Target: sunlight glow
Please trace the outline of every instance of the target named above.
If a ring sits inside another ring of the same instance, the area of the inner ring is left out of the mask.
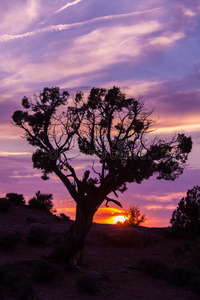
[[[118,216],[113,218],[113,223],[121,222],[122,224],[126,219],[126,217],[124,216]]]

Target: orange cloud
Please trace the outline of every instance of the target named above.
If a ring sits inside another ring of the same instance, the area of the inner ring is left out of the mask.
[[[170,204],[172,205],[166,205],[168,206],[162,205],[148,205],[144,206],[145,209],[150,210],[157,210],[162,209],[173,210],[177,208],[177,205],[176,205]]]
[[[143,206],[148,210],[155,210],[162,209],[165,207],[162,205],[145,205],[147,206]]]
[[[0,124],[0,139],[16,139],[21,138],[22,133],[20,129],[15,126],[8,123],[6,125],[4,122],[3,124]],[[8,121],[9,123],[10,119],[8,119]]]
[[[184,193],[170,193],[169,191],[169,193],[162,195],[159,196],[155,195],[145,195],[145,200],[149,201],[153,201],[155,203],[162,203],[169,202],[173,199],[181,199],[184,195]],[[139,199],[142,195],[137,195]]]

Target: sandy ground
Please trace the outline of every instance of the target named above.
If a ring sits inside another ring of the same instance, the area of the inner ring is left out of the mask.
[[[98,299],[151,300],[195,300],[200,298],[195,294],[184,287],[178,287],[144,273],[138,267],[140,260],[146,258],[154,258],[166,263],[169,267],[178,266],[193,266],[194,262],[185,252],[181,253],[174,250],[188,242],[184,239],[178,240],[169,236],[169,229],[148,228],[142,227],[138,229],[116,225],[106,225],[94,223],[88,235],[84,255],[84,263],[79,270],[66,270],[63,266],[59,265],[60,275],[53,283],[33,282],[36,300]],[[36,261],[41,260],[42,255],[47,253],[57,245],[61,240],[64,233],[70,225],[72,221],[64,221],[46,212],[28,207],[20,207],[12,204],[9,213],[0,213],[0,233],[5,232],[20,232],[20,240],[15,249],[11,250],[0,249],[0,265],[10,262],[23,261]],[[41,228],[45,228],[48,232],[48,237],[46,242],[42,245],[29,245],[25,238],[31,226],[34,226]],[[99,286],[97,293],[94,295],[80,290],[77,285],[77,280],[85,275],[95,280]],[[3,299],[16,299],[13,293],[3,291]],[[36,218],[37,222],[33,224],[29,220]]]

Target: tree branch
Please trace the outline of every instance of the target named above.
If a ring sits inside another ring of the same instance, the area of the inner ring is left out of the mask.
[[[106,207],[110,207],[108,206],[108,202],[112,202],[119,206],[119,207],[123,208],[122,204],[118,201],[110,198],[107,196],[105,198],[107,202],[106,201],[106,205],[105,203]]]

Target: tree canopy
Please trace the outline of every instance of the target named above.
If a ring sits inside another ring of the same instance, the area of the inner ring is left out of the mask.
[[[72,101],[66,91],[60,92],[59,87],[54,88],[46,88],[32,100],[25,97],[21,100],[25,110],[15,111],[12,118],[15,124],[24,130],[27,141],[37,148],[32,157],[34,168],[41,169],[43,173],[43,179],[47,179],[50,173],[55,172],[65,184],[76,202],[79,197],[83,197],[94,190],[104,190],[106,195],[112,192],[125,191],[127,182],[135,182],[139,183],[156,173],[158,179],[175,180],[182,172],[192,146],[191,138],[179,133],[168,142],[158,138],[153,140],[151,144],[146,144],[146,135],[150,132],[152,123],[150,117],[151,113],[144,108],[144,103],[133,98],[128,98],[116,86],[108,90],[101,88],[92,88],[86,100],[82,92],[78,92]],[[68,158],[68,153],[76,145],[83,154],[97,157],[102,168],[98,172],[92,167],[96,177],[90,175],[90,170],[86,170],[82,178],[78,178],[72,164],[72,160]],[[61,106],[65,107],[64,111],[60,111]],[[71,176],[73,183],[69,180]]]
[[[15,125],[23,129],[27,140],[36,149],[32,156],[34,168],[41,170],[43,180],[48,179],[49,175],[53,172],[60,178],[77,204],[76,209],[76,220],[58,251],[56,250],[53,255],[62,256],[61,253],[71,256],[82,247],[84,238],[90,227],[95,213],[101,204],[106,200],[106,206],[110,201],[122,207],[119,201],[110,197],[111,192],[118,198],[118,192],[124,192],[127,188],[127,183],[139,183],[155,174],[158,179],[175,180],[183,171],[190,152],[192,148],[191,138],[181,134],[177,134],[168,142],[158,137],[149,142],[148,137],[152,129],[151,111],[146,110],[143,102],[127,96],[116,86],[107,90],[103,88],[92,88],[86,99],[82,92],[78,92],[71,99],[67,91],[60,91],[59,87],[45,88],[31,99],[24,97],[22,101],[23,110],[16,110],[12,117]],[[80,177],[73,163],[76,158],[70,154],[77,151],[92,158],[94,162],[98,160],[98,165],[92,164]]]
[[[198,186],[194,186],[193,188],[188,190],[187,193],[186,197],[183,197],[178,204],[177,208],[173,213],[170,222],[174,231],[177,235],[183,236],[192,237],[192,238],[196,236],[200,233],[200,187]]]

